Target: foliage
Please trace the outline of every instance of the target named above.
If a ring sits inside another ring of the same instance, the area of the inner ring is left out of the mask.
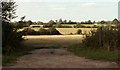
[[[114,62],[118,62],[119,56],[120,56],[120,54],[119,55],[117,51],[111,51],[110,52],[105,50],[100,50],[100,49],[89,49],[89,48],[86,48],[82,46],[81,44],[80,45],[73,45],[73,46],[69,46],[69,47],[67,47],[68,50],[74,53],[76,55],[81,57],[84,57],[89,59],[94,59],[94,60],[102,60],[102,61],[114,61]],[[81,46],[80,45],[81,45]]]
[[[21,32],[17,32],[17,29],[13,27],[12,22],[11,24],[11,20],[15,18],[16,17],[15,13],[16,7],[15,2],[8,1],[10,2],[1,2],[2,6],[2,15],[1,13],[2,19],[2,45],[3,49],[2,47],[3,51],[3,54],[7,53],[7,54],[14,51],[18,48],[18,45],[20,45],[20,41],[22,40],[22,36]]]
[[[81,24],[92,24],[94,23],[90,21],[92,20],[87,20],[89,21],[81,22]]]
[[[29,54],[31,54],[27,52],[35,49],[34,48],[29,46],[30,47],[24,47],[26,46],[23,47],[19,47],[19,49],[18,49],[13,52],[7,53],[9,54],[4,54],[2,57],[2,65],[5,66],[10,63],[12,63],[16,61],[18,57]],[[21,52],[21,50],[22,50],[22,51]]]
[[[113,24],[117,24],[120,23],[118,20],[118,19],[115,18],[112,22]]]
[[[60,28],[62,25],[59,21],[58,23],[57,21],[56,28]]]
[[[38,32],[39,32],[40,35],[49,35],[51,33],[47,32],[49,31],[43,28],[40,28]]]
[[[17,4],[16,6],[15,3],[16,2],[10,2],[12,1],[8,2],[3,2],[5,1],[1,2],[2,8],[2,15],[1,13],[2,17],[2,21],[6,22],[10,22],[12,18],[13,19],[17,17],[16,15],[15,17],[15,12]]]
[[[81,23],[77,23],[74,27],[77,28],[81,28],[82,27]]]
[[[51,20],[47,23],[43,25],[46,27],[53,27],[54,24],[57,24],[52,20]]]
[[[37,31],[33,30],[35,29],[27,28],[26,28],[22,31],[20,31],[24,34],[22,35],[60,35],[60,32],[57,30],[53,28],[46,29],[42,28],[41,28]]]
[[[22,31],[23,35],[36,35],[38,33],[36,31],[30,28],[26,28]]]
[[[118,28],[114,29],[116,28],[104,27],[97,28],[99,29],[96,31],[97,32],[93,31],[90,33],[92,34],[86,35],[86,39],[83,40],[83,46],[85,47],[92,48],[96,49],[94,48],[99,49],[97,48],[106,50],[110,51],[117,50],[118,49],[120,44],[120,40],[119,35],[120,37],[120,30],[118,25]]]
[[[59,31],[54,28],[51,28],[47,29],[51,36],[52,35],[60,35],[61,33]]]
[[[77,32],[77,34],[82,34],[82,30],[80,29],[78,29]]]
[[[18,28],[28,27],[32,24],[34,23],[30,20],[27,21],[19,21],[15,23],[14,24],[15,27]]]

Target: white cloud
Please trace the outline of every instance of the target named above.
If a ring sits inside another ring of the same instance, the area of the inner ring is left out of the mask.
[[[88,7],[92,7],[98,5],[96,3],[92,2],[88,3],[82,3],[81,6]]]

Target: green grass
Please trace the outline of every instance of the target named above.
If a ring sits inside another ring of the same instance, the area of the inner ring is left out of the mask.
[[[73,26],[77,24],[75,24],[60,24],[63,26]],[[55,26],[56,26],[56,24],[52,25]]]
[[[26,55],[31,53],[28,52],[32,50],[35,49],[31,47],[27,47],[27,48],[23,50],[22,48],[20,52],[20,50],[12,52],[12,53],[7,54],[3,54],[2,57],[2,65],[5,66],[11,63],[14,63],[17,59],[18,58],[21,56]]]
[[[71,46],[67,48],[69,49],[68,50],[74,53],[75,55],[83,57],[90,59],[96,60],[109,61],[113,61],[117,62],[119,58],[118,56],[120,56],[120,53],[119,55],[117,51],[111,51],[111,52],[103,50],[93,50],[86,48],[85,48],[78,46]]]
[[[7,55],[3,55],[3,57],[1,58],[3,58],[2,62],[3,64],[2,65],[4,66],[8,64],[9,63],[15,62],[17,59],[19,57],[23,55],[28,54],[27,52],[18,52],[13,54]]]

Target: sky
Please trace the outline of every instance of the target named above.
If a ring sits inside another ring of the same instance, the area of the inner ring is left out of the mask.
[[[12,21],[18,20],[16,21],[19,21],[21,17],[26,16],[25,20],[39,21],[48,22],[50,20],[59,20],[60,18],[64,20],[67,19],[65,20],[79,21],[77,22],[81,21],[85,21],[89,20],[96,21],[106,20],[107,21],[115,19],[113,18],[118,18],[118,1],[120,0],[22,0],[24,1],[20,0],[14,0],[18,6],[17,7],[16,14],[18,17]]]

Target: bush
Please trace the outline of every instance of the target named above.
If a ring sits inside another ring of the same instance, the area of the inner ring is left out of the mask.
[[[110,51],[117,50],[118,49],[120,44],[120,40],[119,35],[120,37],[120,31],[119,27],[115,29],[114,27],[114,29],[109,27],[102,27],[98,28],[98,29],[95,33],[95,31],[90,32],[92,33],[88,35],[87,34],[86,39],[83,40],[83,46],[85,47],[92,48],[96,49],[95,48],[99,49],[97,48],[106,50]]]
[[[61,33],[57,30],[53,28],[46,29],[42,28],[41,28],[37,31],[34,30],[30,28],[26,28],[22,31],[23,35],[60,35]]]
[[[82,34],[82,30],[80,29],[78,29],[77,32],[77,34]]]
[[[12,52],[18,48],[20,48],[17,46],[21,44],[19,43],[23,40],[22,37],[22,33],[21,32],[17,32],[17,29],[14,29],[10,23],[4,22],[2,24],[2,43],[3,51],[2,49],[3,54],[9,53]]]
[[[77,28],[81,28],[82,27],[81,23],[77,23],[74,27]]]
[[[50,28],[46,30],[48,31],[50,35],[61,35],[61,33],[57,30],[54,28]]]
[[[39,32],[40,35],[49,35],[51,33],[47,32],[49,31],[43,28],[40,28],[38,32]]]
[[[35,35],[40,34],[34,30],[30,28],[26,28],[22,31],[23,33],[23,35]]]

